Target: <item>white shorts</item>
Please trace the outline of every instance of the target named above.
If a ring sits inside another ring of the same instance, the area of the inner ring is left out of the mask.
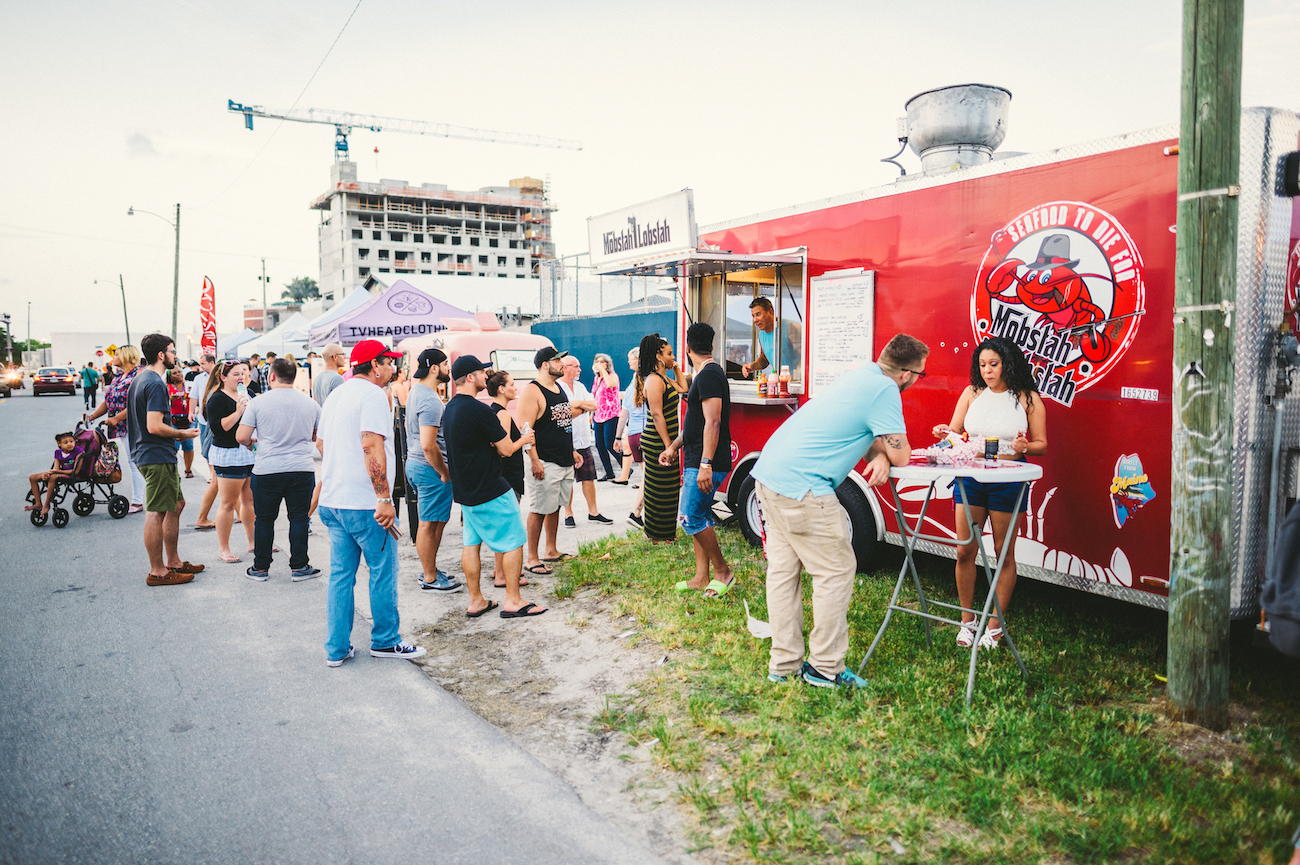
[[[530,462],[525,465],[525,488],[529,512],[546,515],[558,512],[561,507],[568,504],[573,487],[575,470],[573,466],[563,466],[543,461],[545,479],[539,480],[533,476]]]

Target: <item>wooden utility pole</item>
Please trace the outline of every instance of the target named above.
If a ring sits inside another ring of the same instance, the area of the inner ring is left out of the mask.
[[[1227,317],[1235,298],[1243,0],[1184,0],[1181,122],[1179,148],[1174,346],[1171,575],[1168,627],[1168,710],[1171,717],[1217,730],[1225,729],[1228,719],[1229,623],[1233,541],[1232,530],[1233,352]]]

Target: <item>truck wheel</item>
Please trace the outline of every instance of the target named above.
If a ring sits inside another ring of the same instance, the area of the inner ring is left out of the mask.
[[[742,534],[749,543],[757,548],[762,546],[762,532],[759,517],[759,508],[756,490],[756,482],[752,476],[746,476],[742,482],[737,493],[735,510]]]
[[[876,567],[881,542],[877,540],[875,519],[866,496],[852,480],[846,480],[836,490],[837,497],[848,515],[851,529],[851,542],[856,560],[858,573],[869,572]]]

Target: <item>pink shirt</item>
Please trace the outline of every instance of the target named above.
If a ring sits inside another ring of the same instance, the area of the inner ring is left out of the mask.
[[[621,412],[621,395],[616,374],[612,386],[605,384],[605,379],[599,375],[595,376],[593,395],[596,403],[596,410],[594,414],[594,420],[598,423],[603,423],[618,417]]]

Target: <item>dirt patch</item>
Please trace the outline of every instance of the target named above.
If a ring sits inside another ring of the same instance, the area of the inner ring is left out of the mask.
[[[430,678],[465,702],[472,710],[502,730],[573,787],[588,807],[670,863],[720,862],[731,858],[717,850],[690,852],[689,825],[679,809],[677,783],[655,769],[649,752],[621,732],[602,730],[596,718],[631,692],[633,684],[672,659],[659,645],[644,639],[635,618],[620,611],[616,601],[591,588],[571,599],[557,600],[541,584],[524,589],[526,600],[543,596],[550,610],[534,620],[502,620],[494,613],[473,620],[464,616],[467,594],[453,595],[439,619],[415,633],[417,642],[429,651],[421,666]],[[488,594],[500,601],[501,589]]]
[[[1148,714],[1154,718],[1154,723],[1145,733],[1166,743],[1175,755],[1191,767],[1202,766],[1219,770],[1233,765],[1248,771],[1253,771],[1258,767],[1245,741],[1246,731],[1259,724],[1259,711],[1236,703],[1229,705],[1229,726],[1224,732],[1214,732],[1197,725],[1169,719],[1166,698],[1160,697],[1146,702],[1117,704],[1136,713]]]

